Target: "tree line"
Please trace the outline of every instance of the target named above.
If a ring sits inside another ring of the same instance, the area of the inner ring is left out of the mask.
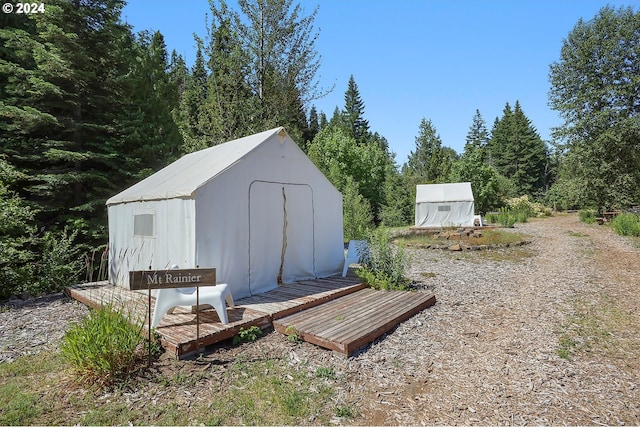
[[[416,184],[471,181],[479,214],[500,208],[507,198],[524,195],[562,209],[585,207],[608,209],[640,202],[639,87],[640,15],[631,8],[604,8],[591,21],[579,21],[562,45],[560,60],[550,66],[550,104],[566,121],[553,132],[554,142],[543,141],[516,98],[514,105],[508,103],[489,129],[479,110],[473,115],[462,154],[444,145],[433,122],[425,117],[418,125],[414,148],[404,164],[398,164],[386,138],[371,129],[354,75],[347,83],[342,107],[337,105],[330,118],[312,104],[334,88],[320,88],[316,75],[322,60],[314,45],[320,35],[314,26],[317,8],[307,12],[292,0],[239,0],[232,7],[224,0],[212,1],[205,39],[196,37],[196,59],[190,68],[176,51],[169,53],[161,33],[144,31],[137,34],[121,19],[123,0],[49,0],[44,13],[28,15],[4,14],[0,16],[0,280],[3,286],[0,298],[22,290],[53,290],[79,279],[79,272],[92,268],[93,261],[78,262],[81,255],[105,248],[107,234],[106,199],[185,154],[281,125],[344,195],[345,238],[356,238],[377,225],[399,226],[412,223]]]

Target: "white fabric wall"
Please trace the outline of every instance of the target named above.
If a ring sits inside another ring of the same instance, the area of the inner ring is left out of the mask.
[[[198,190],[196,194],[196,261],[203,267],[216,267],[219,282],[228,283],[234,298],[241,298],[277,287],[277,271],[280,265],[282,233],[282,186],[289,195],[288,206],[289,233],[283,278],[284,283],[316,277],[324,277],[341,272],[344,257],[342,227],[342,197],[296,145],[289,139],[282,144],[275,136]],[[310,251],[313,251],[313,264],[309,264]]]
[[[461,201],[459,202],[440,202],[416,203],[415,208],[415,227],[436,227],[459,226],[474,226],[474,201]],[[449,211],[438,210],[438,206],[446,206],[451,207]]]
[[[194,225],[195,211],[195,204],[193,200],[185,199],[168,199],[170,200],[136,202],[113,205],[108,207],[109,234],[109,279],[110,283],[129,288],[129,271],[153,269],[165,269],[174,264],[184,267],[193,265],[195,257]],[[154,214],[154,236],[134,236],[134,217],[138,214]]]

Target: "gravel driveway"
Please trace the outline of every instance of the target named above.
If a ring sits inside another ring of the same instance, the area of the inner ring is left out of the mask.
[[[427,291],[436,293],[437,303],[408,320],[349,359],[306,343],[293,348],[281,335],[272,332],[251,345],[235,350],[222,348],[210,357],[232,360],[235,351],[284,354],[292,365],[313,371],[319,366],[331,366],[346,379],[337,389],[337,399],[357,407],[360,417],[339,421],[361,425],[478,424],[488,425],[523,424],[640,425],[640,266],[640,250],[629,240],[616,235],[607,227],[579,223],[577,215],[560,215],[515,226],[514,231],[529,234],[531,245],[494,251],[452,252],[428,249],[412,249],[413,260],[410,274]],[[14,359],[21,354],[55,348],[69,322],[83,317],[88,309],[59,295],[42,299],[8,302],[0,311],[0,363]],[[563,337],[570,345],[564,359],[558,353]]]

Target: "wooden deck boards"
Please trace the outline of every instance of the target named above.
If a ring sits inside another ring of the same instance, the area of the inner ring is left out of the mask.
[[[329,349],[348,355],[392,329],[405,320],[435,303],[435,295],[428,293],[405,292],[399,291],[378,291],[369,289],[362,290],[307,310],[278,319],[273,322],[275,330],[284,334],[295,333],[304,340]]]
[[[199,311],[199,339],[197,339],[196,314],[187,308],[177,307],[172,314],[165,315],[156,330],[161,337],[163,346],[180,358],[194,353],[197,349],[229,339],[238,334],[240,329],[255,326],[266,328],[272,324],[277,331],[287,334],[286,328],[293,326],[300,336],[307,341],[348,355],[396,326],[419,311],[435,303],[435,295],[411,292],[373,291],[353,276],[335,277],[307,280],[281,286],[274,290],[235,301],[235,309],[228,309],[229,324],[223,326],[214,309]],[[110,285],[106,281],[67,287],[67,293],[73,298],[93,308],[108,304],[124,309],[130,315],[144,319],[146,329],[148,322],[149,299],[147,292],[137,292]],[[156,300],[151,297],[151,313]]]
[[[187,308],[177,307],[172,314],[164,315],[156,331],[161,337],[163,346],[178,357],[184,357],[206,346],[229,339],[238,334],[240,328],[248,328],[254,326],[265,328],[271,325],[272,320],[356,291],[365,287],[357,278],[352,276],[310,280],[286,285],[265,293],[235,301],[235,309],[228,309],[229,324],[223,326],[214,309],[201,310],[199,314],[199,327],[196,326],[196,314]],[[144,319],[145,330],[148,326],[149,299],[147,292],[132,291],[111,285],[104,281],[77,285],[67,288],[67,293],[73,298],[84,304],[94,308],[110,304],[135,318]],[[155,298],[151,297],[151,312],[153,312]]]

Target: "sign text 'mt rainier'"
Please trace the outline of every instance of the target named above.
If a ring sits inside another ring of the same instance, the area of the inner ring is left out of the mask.
[[[162,289],[187,287],[197,285],[202,286],[207,285],[212,286],[216,284],[216,268],[209,269],[182,269],[160,270],[152,270],[134,271],[130,272],[129,282],[131,290]]]

